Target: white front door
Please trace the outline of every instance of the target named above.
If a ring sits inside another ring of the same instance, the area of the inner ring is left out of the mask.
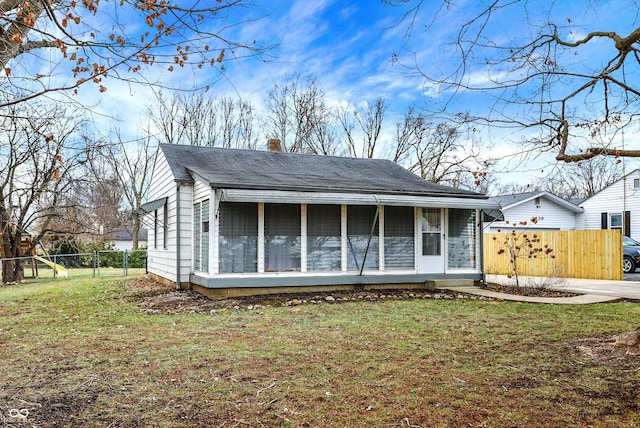
[[[420,243],[418,253],[418,273],[444,273],[445,262],[444,255],[444,233],[443,210],[439,208],[421,208],[419,216],[419,239]]]

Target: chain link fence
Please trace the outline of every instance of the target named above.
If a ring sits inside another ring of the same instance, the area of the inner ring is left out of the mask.
[[[134,251],[99,251],[91,253],[47,255],[16,258],[0,258],[0,262],[4,269],[6,264],[13,266],[17,263],[21,263],[23,268],[23,279],[64,279],[68,278],[125,276],[142,274],[146,273],[147,255],[146,250],[136,250]]]

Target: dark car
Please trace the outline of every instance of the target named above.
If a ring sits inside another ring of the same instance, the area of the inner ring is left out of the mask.
[[[626,236],[623,236],[623,269],[624,273],[630,273],[635,272],[637,268],[640,264],[640,242]]]

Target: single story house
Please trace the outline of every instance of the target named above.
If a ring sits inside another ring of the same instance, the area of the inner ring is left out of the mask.
[[[490,198],[502,207],[494,216],[489,211],[485,217],[484,228],[484,233],[493,233],[524,230],[546,231],[563,230],[574,230],[578,228],[578,219],[584,210],[580,207],[549,192],[543,191],[536,191],[495,196]]]
[[[150,228],[148,243],[148,271],[156,279],[176,284],[177,288],[192,288],[213,298],[233,295],[293,291],[315,291],[352,288],[377,288],[425,286],[426,281],[452,279],[470,282],[483,280],[481,217],[483,210],[500,209],[497,203],[478,193],[430,183],[390,161],[285,153],[276,150],[258,151],[166,144],[160,144],[147,202],[143,207]],[[278,146],[278,141],[270,140],[270,146]]]
[[[115,250],[122,251],[132,251],[133,247],[133,236],[131,232],[127,230],[123,229],[110,233],[107,237],[109,241],[113,246]],[[138,234],[138,248],[143,248],[147,246],[148,232],[146,228],[141,228]]]
[[[640,241],[640,170],[636,169],[583,201],[579,204],[585,212],[578,218],[578,225],[580,229],[618,229],[626,236],[628,236]]]

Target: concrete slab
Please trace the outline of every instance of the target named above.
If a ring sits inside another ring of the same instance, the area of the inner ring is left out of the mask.
[[[526,285],[531,284],[543,284],[547,287],[556,290],[576,293],[607,296],[640,301],[640,282],[633,281],[598,280],[578,278],[552,278],[523,276],[519,277],[520,284]],[[515,285],[515,279],[502,275],[486,275],[486,281],[490,283],[495,283],[505,285]]]

